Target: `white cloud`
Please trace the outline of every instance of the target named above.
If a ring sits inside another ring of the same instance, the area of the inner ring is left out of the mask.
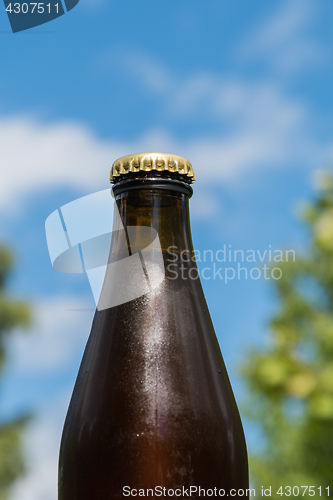
[[[39,419],[30,430],[28,430],[25,438],[24,449],[28,468],[27,475],[16,483],[12,491],[10,498],[12,500],[56,500],[57,496],[57,461],[59,445],[59,434],[54,426],[47,420],[43,422]]]
[[[158,93],[165,91],[168,91],[169,87],[174,85],[174,79],[169,70],[160,63],[146,53],[136,50],[138,51],[114,51],[110,54],[105,54],[101,62],[104,65],[109,66],[111,61],[113,66],[115,64],[132,77],[135,76],[135,82],[141,81],[141,82],[147,90]]]
[[[136,85],[141,84],[144,91],[158,95],[167,115],[181,119],[192,117],[198,120],[203,118],[213,120],[228,121],[229,128],[246,126],[252,129],[259,124],[265,128],[272,123],[272,119],[280,125],[289,126],[299,125],[305,118],[306,109],[303,103],[299,102],[294,98],[289,97],[284,87],[273,79],[268,78],[257,81],[247,81],[238,77],[228,77],[205,71],[197,71],[190,75],[183,75],[180,80],[179,75],[162,66],[160,62],[139,51],[125,51],[109,55],[113,65],[118,65],[120,71],[135,78]],[[284,123],[280,123],[282,118]]]
[[[214,217],[217,213],[221,218],[221,203],[217,196],[207,190],[203,190],[191,199],[191,215],[195,217],[197,220],[202,219],[207,222],[209,219],[209,217]]]
[[[298,72],[303,69],[308,69],[325,61],[324,54],[326,49],[320,43],[311,36],[310,29],[316,17],[318,6],[309,0],[284,0],[278,7],[276,11],[261,24],[263,25],[256,26],[254,31],[242,41],[236,52],[236,56],[240,58],[244,62],[246,60],[263,59],[266,63],[268,67],[280,73],[285,77],[287,73],[293,73]]]
[[[57,500],[57,487],[58,460],[61,436],[63,424],[69,402],[70,392],[66,392],[55,398],[52,405],[42,411],[36,419],[28,427],[24,437],[23,450],[27,467],[27,471],[26,475],[17,481],[14,485],[11,491],[10,500]]]
[[[82,354],[90,329],[94,306],[93,300],[88,304],[74,297],[59,297],[34,303],[36,317],[33,330],[29,332],[18,330],[11,335],[9,351],[11,370],[19,374],[30,373],[47,373],[61,370]]]
[[[46,124],[30,116],[0,118],[0,163],[2,170],[0,189],[0,211],[8,213],[21,210],[25,200],[41,191],[57,187],[70,187],[86,194],[108,187],[109,172],[112,162],[120,156],[134,152],[159,150],[183,155],[192,162],[198,179],[205,183],[239,179],[241,174],[260,168],[282,167],[287,162],[316,167],[321,160],[330,158],[332,144],[320,144],[311,134],[311,124],[316,119],[305,106],[287,97],[280,87],[273,84],[245,84],[238,81],[221,82],[213,75],[207,75],[198,83],[198,76],[193,76],[194,84],[189,80],[175,93],[170,95],[170,105],[175,111],[199,117],[203,101],[206,115],[215,116],[216,120],[228,123],[228,133],[213,133],[209,138],[204,136],[194,137],[185,141],[174,137],[167,130],[148,130],[134,141],[123,141],[101,140],[88,128],[76,123],[61,122],[56,124]],[[208,166],[215,179],[209,179],[206,174]]]
[[[82,356],[91,325],[93,301],[87,303],[72,296],[68,296],[40,301],[35,304],[36,315],[34,329],[30,332],[24,332],[16,331],[11,337],[9,352],[10,370],[15,373],[16,378],[23,377],[28,374],[36,374],[42,378],[53,372],[60,374],[75,362],[77,363]],[[29,425],[24,436],[23,450],[27,467],[27,474],[15,483],[11,492],[10,500],[57,500],[57,481],[58,459],[62,428],[72,392],[74,380],[69,380],[67,388],[59,393],[56,389],[52,388],[52,398],[41,400],[37,409],[37,415]]]
[[[289,93],[287,87],[287,79],[284,83],[271,76],[258,80],[245,80],[235,76],[224,76],[205,71],[198,71],[188,76],[184,74],[181,79],[168,68],[162,66],[160,62],[138,51],[132,52],[123,51],[109,55],[113,65],[118,64],[118,70],[136,77],[134,82],[150,95],[154,93],[158,96],[162,111],[168,119],[186,122],[188,120],[206,122],[215,125],[215,133],[203,134],[186,141],[179,141],[165,131],[150,131],[137,142],[146,143],[149,138],[158,138],[157,143],[162,145],[161,149],[166,149],[164,145],[172,146],[171,151],[177,151],[191,160],[197,173],[197,178],[209,183],[206,173],[208,164],[210,170],[214,175],[214,182],[239,180],[254,169],[283,168],[284,166],[307,169],[316,168],[324,162],[330,162],[332,157],[332,141],[322,139],[315,134],[322,118],[294,93]],[[292,54],[299,46],[306,47],[307,36],[303,32],[307,23],[313,16],[309,2],[305,0],[303,9],[299,0],[291,0],[291,6],[285,2],[276,19],[270,18],[252,39],[252,51],[265,50],[266,36],[270,39],[266,42],[286,61],[283,45],[288,45],[288,54]],[[284,22],[286,23],[284,37],[281,31]],[[251,46],[251,40],[247,40],[247,45]],[[291,64],[296,68],[296,62]]]
[[[258,50],[268,50],[283,46],[301,32],[308,23],[313,12],[313,5],[307,0],[284,0],[278,7],[277,11],[274,12],[273,16],[266,20],[262,26],[256,27],[255,35],[253,37],[253,42],[252,47]],[[264,46],[261,44],[265,42]]]
[[[14,210],[20,206],[20,201],[33,193],[45,188],[66,186],[81,188],[90,186],[93,191],[102,179],[107,179],[111,159],[117,157],[122,151],[121,144],[110,143],[100,140],[90,131],[85,127],[76,123],[60,123],[53,125],[43,123],[32,117],[22,116],[0,118],[0,162],[2,170],[0,192],[0,209]]]

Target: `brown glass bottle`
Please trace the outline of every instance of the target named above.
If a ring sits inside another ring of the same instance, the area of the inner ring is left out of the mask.
[[[162,173],[155,170],[120,175],[113,189],[122,224],[116,218],[111,244],[110,263],[123,258],[126,254],[143,253],[147,243],[140,233],[140,228],[152,228],[157,231],[162,249],[166,276],[157,288],[151,287],[149,292],[134,300],[95,313],[91,332],[80,368],[63,431],[59,465],[59,500],[111,500],[126,497],[129,491],[143,489],[149,498],[169,498],[167,489],[176,490],[175,496],[187,497],[190,486],[214,491],[213,498],[219,497],[219,490],[224,489],[226,495],[240,498],[236,490],[249,488],[246,446],[241,421],[205,300],[193,255],[189,218],[190,179],[185,175],[169,172],[167,168]],[[117,286],[106,274],[102,295]],[[126,234],[126,230],[129,226],[137,232],[134,246]],[[191,498],[200,498],[199,493],[192,488]],[[128,282],[127,287],[138,285]]]

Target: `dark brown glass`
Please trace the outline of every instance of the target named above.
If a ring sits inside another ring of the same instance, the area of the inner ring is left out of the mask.
[[[189,194],[169,189],[173,181],[165,181],[164,189],[143,185],[136,189],[125,190],[115,197],[124,226],[138,226],[138,236],[135,248],[130,248],[122,228],[116,224],[112,238],[110,258],[116,260],[124,257],[124,249],[129,249],[131,253],[142,250],[148,242],[140,241],[139,227],[153,227],[158,233],[163,252],[166,276],[159,288],[135,300],[95,313],[91,332],[78,375],[63,431],[59,465],[59,500],[111,500],[125,497],[123,487],[127,486],[133,489],[153,489],[157,486],[165,487],[162,497],[148,492],[150,498],[169,498],[166,490],[194,486],[209,489],[225,489],[225,494],[237,498],[243,496],[229,490],[248,489],[248,468],[246,447],[241,421],[199,279],[194,260],[186,257],[193,254],[189,218]],[[106,276],[104,287],[115,286]],[[192,490],[192,498],[202,498]]]

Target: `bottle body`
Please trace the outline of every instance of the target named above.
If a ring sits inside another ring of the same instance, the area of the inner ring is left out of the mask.
[[[167,276],[159,286],[142,296],[123,304],[96,312],[64,427],[59,464],[59,500],[105,500],[123,498],[125,488],[146,490],[161,486],[170,489],[197,487],[229,491],[248,488],[247,454],[241,421],[204,297],[194,260],[176,258],[181,254],[191,257],[193,251],[189,227],[187,194],[165,189],[146,188],[121,193],[117,198],[120,217],[125,227],[151,227],[158,232]],[[128,242],[120,231],[115,231],[110,255],[118,259]],[[140,252],[145,243],[136,238],[137,247],[130,250]],[[106,281],[105,287],[115,285]]]

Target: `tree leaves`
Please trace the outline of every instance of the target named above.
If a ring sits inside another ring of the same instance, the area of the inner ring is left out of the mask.
[[[24,463],[21,451],[22,437],[25,426],[28,419],[27,415],[22,417],[3,422],[0,415],[0,500],[7,500],[9,497],[9,491],[12,484],[18,477],[24,473]],[[5,361],[6,351],[6,345],[5,340],[16,327],[28,327],[31,323],[31,313],[29,305],[25,302],[15,300],[6,294],[5,286],[13,264],[13,260],[11,252],[6,248],[2,246],[0,248],[0,372],[3,367]]]
[[[280,498],[276,493],[280,486],[316,485],[322,487],[322,496],[327,496],[326,486],[332,486],[333,470],[333,192],[333,175],[325,173],[320,184],[321,188],[316,200],[307,206],[304,218],[309,227],[312,242],[306,254],[292,262],[285,262],[281,267],[283,271],[282,278],[274,282],[280,306],[279,311],[271,321],[269,332],[271,347],[265,351],[254,350],[247,358],[241,369],[249,387],[249,396],[244,409],[246,415],[261,427],[264,437],[264,451],[255,450],[250,459],[250,467],[253,482],[260,494],[262,484],[266,488],[272,485],[272,498]]]

